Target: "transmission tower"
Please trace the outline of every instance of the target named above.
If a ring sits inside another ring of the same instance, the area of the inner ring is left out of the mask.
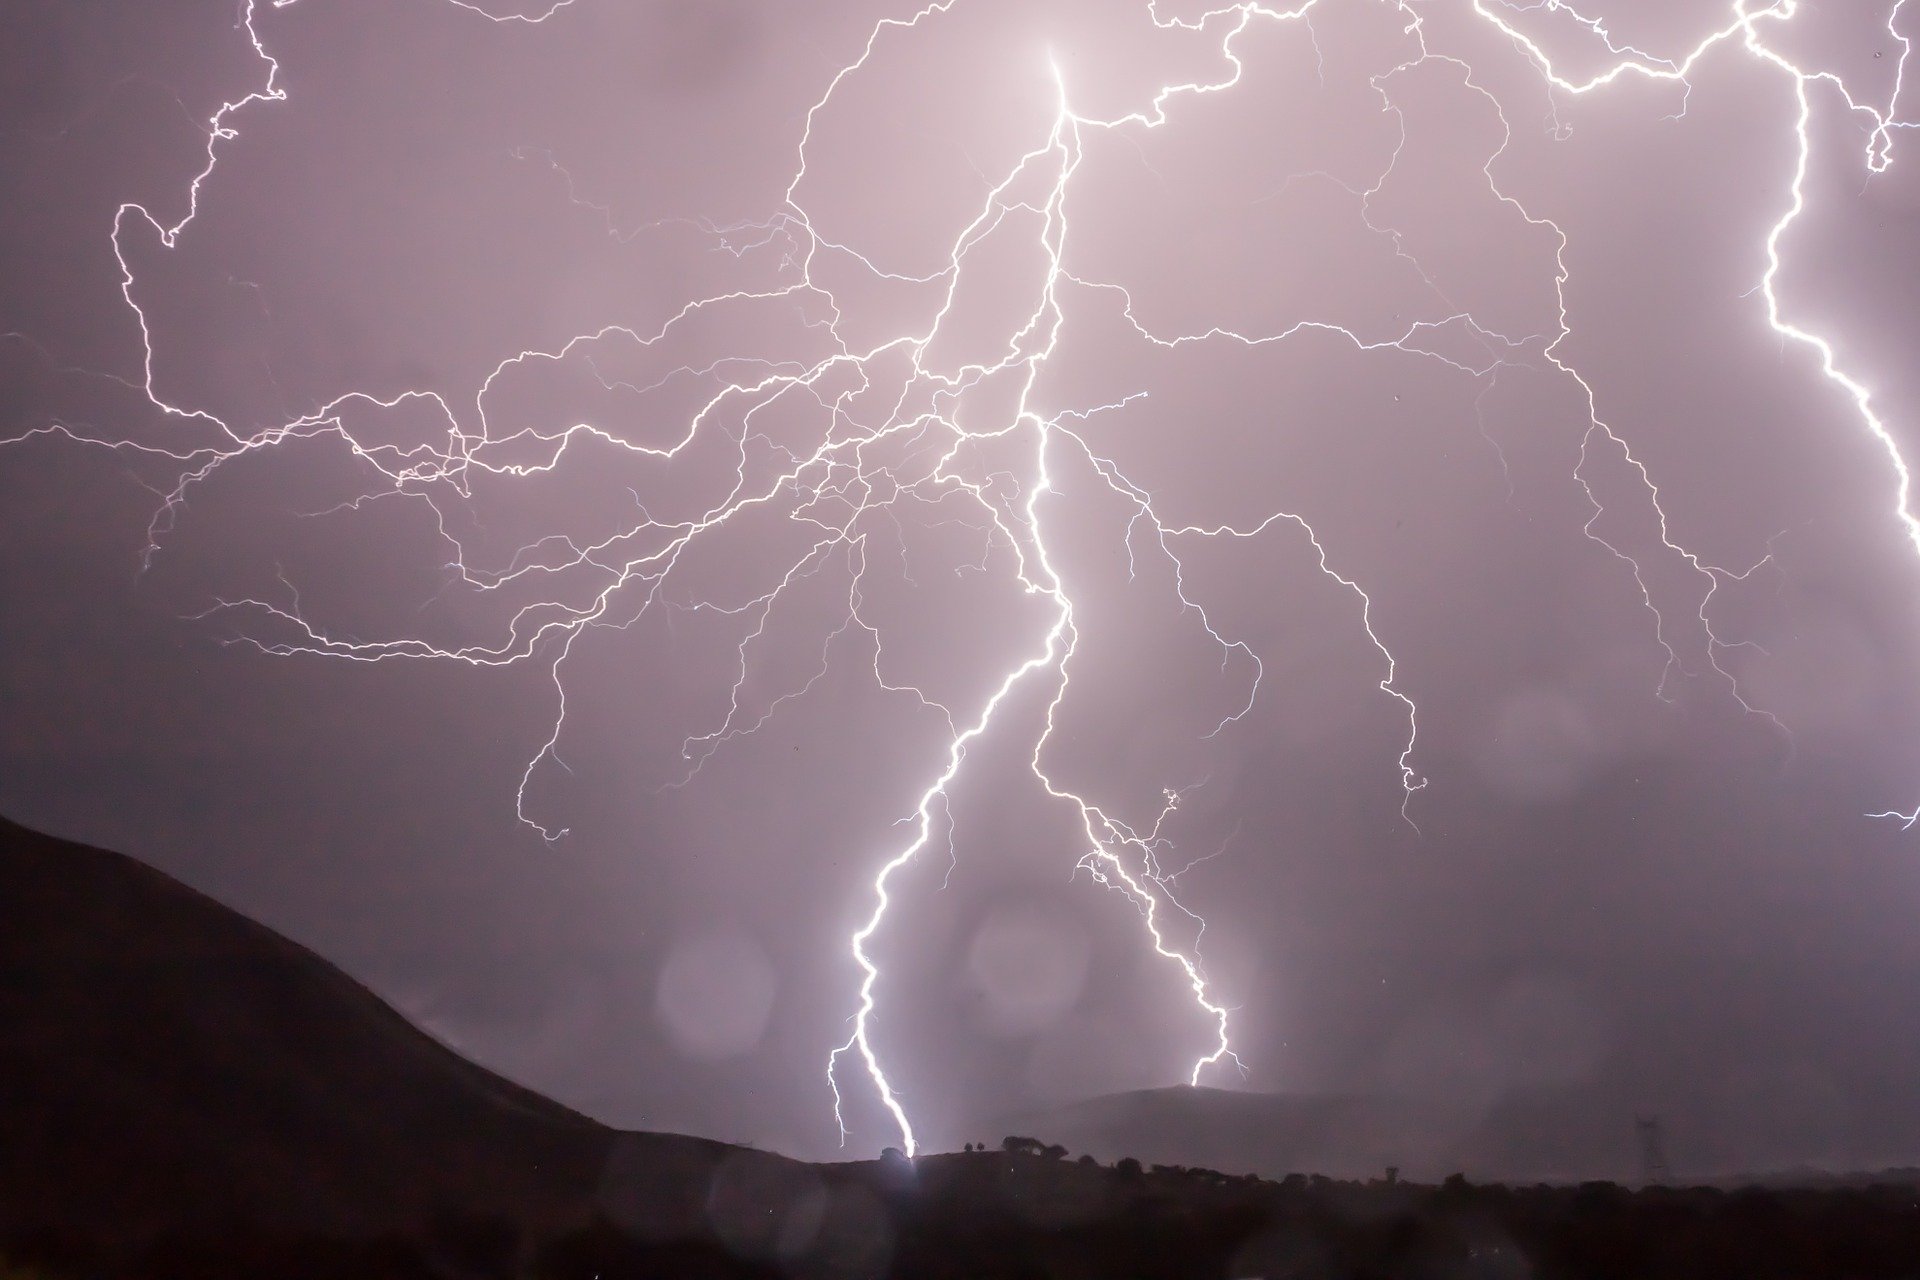
[[[1664,1183],[1669,1179],[1670,1171],[1663,1149],[1660,1120],[1656,1117],[1636,1117],[1635,1121],[1640,1147],[1643,1181],[1649,1184]]]

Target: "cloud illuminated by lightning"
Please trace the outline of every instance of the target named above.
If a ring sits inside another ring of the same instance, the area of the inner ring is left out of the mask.
[[[883,973],[870,948],[897,902],[896,878],[937,839],[970,752],[1028,696],[1045,707],[1025,757],[1038,785],[1074,817],[1082,844],[1070,862],[1138,909],[1151,950],[1177,969],[1213,1034],[1187,1075],[1192,1083],[1233,1055],[1227,1005],[1209,982],[1199,949],[1206,923],[1180,900],[1162,860],[1183,791],[1167,786],[1142,810],[1068,786],[1049,765],[1057,718],[1074,680],[1083,613],[1056,556],[1060,476],[1097,480],[1131,511],[1125,549],[1132,564],[1136,536],[1171,569],[1177,604],[1246,675],[1243,697],[1215,732],[1250,715],[1259,701],[1264,662],[1248,641],[1223,631],[1188,588],[1185,556],[1215,540],[1302,538],[1322,574],[1351,594],[1359,630],[1379,656],[1379,687],[1406,716],[1399,768],[1402,817],[1413,823],[1419,717],[1367,591],[1302,515],[1280,509],[1243,524],[1172,513],[1100,446],[1100,416],[1125,413],[1139,395],[1066,408],[1038,403],[1035,388],[1077,305],[1115,304],[1136,335],[1157,347],[1280,345],[1307,334],[1432,361],[1489,386],[1504,367],[1541,362],[1578,387],[1587,411],[1576,478],[1592,508],[1585,531],[1627,566],[1668,660],[1665,675],[1690,672],[1637,555],[1597,532],[1604,508],[1587,469],[1603,453],[1629,466],[1658,520],[1659,551],[1686,564],[1699,585],[1695,617],[1707,639],[1699,659],[1743,708],[1761,717],[1719,659],[1727,647],[1709,619],[1716,590],[1755,571],[1709,564],[1674,538],[1654,476],[1601,414],[1596,389],[1560,352],[1569,335],[1567,234],[1502,189],[1495,173],[1513,135],[1505,107],[1464,59],[1429,47],[1426,16],[1442,8],[1469,13],[1502,35],[1552,95],[1585,96],[1632,78],[1690,87],[1689,76],[1708,57],[1749,57],[1779,75],[1796,103],[1795,154],[1757,288],[1773,330],[1813,353],[1821,372],[1883,448],[1894,472],[1893,513],[1920,552],[1909,468],[1866,386],[1844,370],[1834,340],[1793,323],[1778,291],[1784,238],[1805,209],[1817,94],[1871,125],[1864,162],[1876,174],[1891,165],[1909,43],[1897,28],[1907,0],[1892,2],[1886,28],[1901,52],[1887,100],[1873,104],[1833,73],[1802,68],[1767,39],[1800,11],[1798,0],[1734,0],[1725,20],[1691,48],[1663,57],[1615,40],[1604,22],[1553,0],[1299,0],[1295,4],[1234,3],[1182,18],[1147,4],[1154,25],[1217,36],[1217,76],[1163,84],[1139,109],[1101,119],[1081,112],[1056,63],[1054,110],[1044,132],[989,188],[934,273],[902,276],[818,232],[801,197],[817,123],[842,86],[965,1],[941,0],[877,23],[808,109],[782,210],[751,226],[690,222],[734,252],[780,244],[791,271],[779,287],[694,299],[649,332],[611,325],[499,361],[466,407],[431,391],[351,392],[267,430],[240,431],[207,410],[173,402],[156,389],[154,338],[125,245],[140,230],[171,250],[195,222],[240,115],[289,98],[261,31],[257,0],[247,0],[239,21],[265,73],[259,88],[221,106],[208,119],[204,160],[171,216],[130,201],[115,212],[109,240],[142,342],[135,385],[164,418],[200,433],[204,442],[158,446],[51,421],[13,438],[58,435],[170,463],[144,553],[151,560],[194,490],[235,460],[313,438],[337,441],[378,479],[347,507],[398,499],[430,509],[459,583],[480,594],[530,592],[493,639],[453,647],[408,634],[370,640],[336,634],[307,618],[290,583],[285,600],[227,598],[212,611],[251,620],[245,640],[268,652],[373,661],[430,659],[488,666],[541,663],[552,678],[556,715],[518,786],[517,813],[550,840],[566,833],[529,816],[527,789],[566,731],[569,657],[589,627],[629,627],[650,613],[694,609],[736,619],[741,629],[728,705],[717,722],[684,738],[685,784],[717,750],[755,730],[826,675],[837,649],[864,645],[876,686],[932,715],[946,734],[941,766],[912,804],[906,840],[877,862],[869,911],[848,944],[860,978],[850,1036],[829,1054],[826,1077],[843,1137],[841,1065],[855,1060],[911,1155],[919,1140],[874,1039]],[[1507,334],[1450,303],[1373,207],[1406,146],[1406,132],[1371,186],[1353,189],[1367,231],[1386,238],[1444,304],[1434,315],[1377,333],[1309,319],[1267,334],[1218,326],[1167,334],[1142,321],[1125,287],[1068,269],[1071,194],[1089,139],[1176,128],[1191,100],[1232,92],[1247,75],[1238,44],[1265,23],[1295,28],[1313,44],[1312,13],[1346,4],[1397,13],[1407,56],[1370,83],[1384,111],[1399,119],[1393,81],[1416,65],[1444,66],[1494,107],[1503,135],[1481,167],[1491,195],[1554,236],[1557,313],[1537,333]],[[982,552],[973,569],[1005,573],[1046,615],[979,705],[955,709],[891,672],[883,627],[869,620],[863,593],[875,532],[913,505],[977,532]],[[622,345],[652,350],[704,312],[774,302],[814,308],[806,327],[829,350],[788,360],[745,355],[672,370],[644,392],[677,377],[721,382],[664,443],[640,444],[592,421],[495,433],[488,398],[509,373]],[[691,515],[655,518],[637,496],[634,522],[594,541],[555,534],[524,546],[496,568],[470,556],[448,515],[481,478],[519,479],[555,471],[584,444],[622,451],[638,468],[669,468],[720,435],[731,449],[735,480],[721,497]],[[974,255],[992,238],[1029,234],[1040,263],[992,358],[946,365],[934,358]],[[767,590],[732,600],[690,591],[682,565],[717,534],[771,513],[806,528],[806,544]],[[833,570],[848,575],[843,621],[823,635],[808,677],[757,703],[747,689],[776,617],[802,583]],[[885,280],[938,289],[942,300],[925,326],[857,345],[820,267],[828,261]],[[1567,75],[1526,26],[1531,13],[1558,12],[1607,54],[1605,69],[1584,78]],[[445,424],[445,443],[386,444],[349,426],[352,412],[426,408]],[[760,422],[797,407],[823,414],[829,426],[804,447],[776,443]],[[1019,387],[1012,409],[984,424],[959,411],[971,393],[1004,379]],[[539,26],[581,0],[504,16],[467,0],[447,2],[491,22]],[[1438,339],[1463,336],[1478,354],[1468,359]],[[1017,464],[982,462],[988,448]]]

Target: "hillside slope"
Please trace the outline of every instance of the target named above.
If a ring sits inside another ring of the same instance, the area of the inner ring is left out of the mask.
[[[323,959],[132,859],[33,832],[0,819],[0,1143],[0,1221],[58,1221],[130,1231],[216,1220],[345,1229],[418,1220],[442,1207],[495,1211],[530,1220],[569,1216],[592,1197],[616,1135],[593,1122],[475,1066],[429,1038],[366,989]]]

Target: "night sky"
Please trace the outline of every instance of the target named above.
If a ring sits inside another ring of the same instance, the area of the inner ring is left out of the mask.
[[[1777,239],[1782,319],[1825,338],[1902,449],[1920,451],[1920,192],[1902,131],[1875,142],[1920,19],[1891,0],[1814,0],[1720,40],[1688,72],[1554,91],[1516,30],[1568,81],[1687,52],[1736,21],[1727,3],[1594,0],[1595,29],[1544,3],[1341,0],[1256,12],[1174,3],[811,4],[308,0],[276,7],[93,0],[0,6],[0,808],[20,822],[136,855],[321,952],[465,1054],[601,1119],[829,1157],[842,1150],[825,1066],[853,1031],[862,975],[848,940],[875,912],[875,872],[914,843],[866,949],[880,970],[869,1038],[924,1147],[957,1147],[999,1114],[1186,1080],[1216,1031],[1114,868],[1155,893],[1166,948],[1198,959],[1239,1058],[1200,1071],[1217,1088],[1434,1097],[1481,1107],[1526,1090],[1577,1090],[1664,1123],[1675,1168],[1703,1171],[1920,1162],[1920,829],[1865,815],[1920,805],[1920,570],[1888,452],[1814,350],[1769,323],[1769,236],[1794,205],[1799,81],[1811,106],[1803,212]],[[855,1051],[837,1070],[851,1154],[900,1140]],[[1110,819],[1094,856],[1075,795]]]

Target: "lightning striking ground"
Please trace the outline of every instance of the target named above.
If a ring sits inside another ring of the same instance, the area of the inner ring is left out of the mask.
[[[1100,440],[1101,419],[1131,412],[1145,392],[1090,406],[1043,404],[1039,379],[1077,315],[1104,306],[1153,348],[1281,345],[1308,335],[1431,362],[1487,387],[1510,366],[1545,366],[1577,389],[1586,411],[1575,478],[1592,510],[1585,532],[1625,566],[1667,661],[1655,694],[1674,676],[1711,673],[1743,710],[1786,728],[1738,687],[1711,615],[1716,591],[1769,561],[1732,569],[1706,561],[1674,537],[1655,477],[1600,411],[1601,393],[1561,352],[1571,332],[1567,233],[1502,189],[1496,172],[1514,134],[1505,105],[1468,60],[1429,44],[1429,16],[1468,14],[1502,36],[1553,99],[1597,94],[1630,77],[1691,88],[1690,74],[1709,57],[1748,57],[1780,77],[1795,103],[1794,153],[1756,287],[1774,332],[1813,354],[1819,372],[1883,449],[1894,474],[1892,513],[1920,553],[1909,466],[1867,387],[1846,370],[1836,340],[1794,323],[1779,290],[1785,238],[1804,212],[1819,95],[1870,125],[1863,163],[1875,174],[1892,165],[1909,42],[1899,29],[1907,0],[1892,0],[1885,27],[1900,53],[1886,101],[1873,103],[1833,72],[1805,68],[1768,40],[1798,15],[1800,0],[1735,0],[1723,24],[1671,58],[1616,41],[1604,22],[1554,0],[1299,0],[1296,4],[1233,3],[1183,17],[1146,6],[1154,27],[1217,37],[1218,75],[1163,84],[1138,109],[1103,118],[1082,112],[1055,63],[1053,115],[1022,156],[994,178],[934,272],[901,273],[818,231],[803,196],[817,127],[843,86],[903,42],[923,37],[964,0],[941,0],[878,22],[805,113],[782,209],[757,224],[686,223],[737,256],[776,245],[787,268],[783,284],[690,300],[652,330],[602,326],[546,350],[522,350],[497,363],[464,405],[430,390],[352,391],[268,429],[246,431],[159,390],[154,335],[126,245],[135,234],[174,250],[196,221],[241,116],[289,102],[257,0],[247,0],[238,21],[263,71],[260,87],[218,107],[206,122],[205,158],[170,216],[130,201],[117,209],[108,238],[140,344],[137,375],[106,374],[137,390],[182,439],[153,444],[57,421],[34,424],[7,442],[52,435],[137,455],[166,469],[143,554],[152,561],[193,492],[238,459],[316,439],[341,445],[373,478],[365,492],[335,511],[400,500],[429,510],[458,585],[517,603],[493,639],[451,646],[411,634],[371,640],[335,633],[307,617],[291,582],[283,599],[224,597],[208,613],[247,620],[240,639],[272,654],[544,667],[551,681],[556,714],[520,779],[515,810],[549,841],[567,833],[530,813],[528,792],[542,766],[559,763],[575,644],[594,627],[628,628],[651,615],[696,611],[739,624],[728,704],[715,722],[685,735],[683,787],[712,756],[815,688],[844,650],[857,650],[879,689],[932,720],[945,737],[940,766],[903,819],[909,835],[876,863],[868,911],[847,944],[859,981],[849,1036],[828,1054],[825,1076],[844,1143],[843,1067],[855,1061],[910,1156],[920,1141],[876,1039],[884,972],[871,947],[899,906],[897,877],[943,834],[953,850],[952,793],[975,746],[1041,708],[1024,755],[1037,786],[1071,816],[1081,846],[1062,862],[1123,896],[1139,914],[1150,949],[1177,971],[1210,1033],[1187,1078],[1235,1063],[1228,1007],[1200,957],[1205,921],[1176,894],[1175,880],[1205,857],[1168,872],[1163,862],[1184,789],[1170,783],[1146,800],[1098,797],[1065,781],[1054,762],[1058,716],[1074,685],[1084,609],[1057,553],[1063,483],[1100,485],[1131,512],[1124,550],[1136,565],[1135,535],[1172,576],[1175,603],[1242,678],[1242,696],[1213,732],[1243,721],[1259,704],[1266,664],[1252,642],[1225,629],[1187,581],[1194,550],[1224,540],[1297,538],[1319,571],[1354,601],[1353,621],[1378,658],[1378,688],[1406,718],[1398,768],[1400,814],[1411,826],[1419,790],[1419,710],[1367,591],[1303,515],[1281,509],[1240,524],[1179,511],[1127,473]],[[1070,267],[1075,177],[1091,144],[1174,128],[1194,99],[1232,93],[1248,76],[1240,42],[1265,23],[1296,29],[1326,72],[1313,14],[1345,5],[1397,14],[1405,56],[1369,81],[1383,111],[1400,121],[1400,143],[1368,187],[1336,181],[1358,202],[1362,224],[1416,270],[1432,295],[1433,313],[1378,333],[1311,318],[1266,334],[1218,326],[1168,334],[1143,320],[1127,287]],[[1419,66],[1443,67],[1492,105],[1503,134],[1480,169],[1492,196],[1553,236],[1556,312],[1534,333],[1509,334],[1451,302],[1374,206],[1409,144],[1394,80]],[[865,591],[872,557],[909,507],[971,532],[982,551],[969,570],[1004,575],[1045,614],[978,706],[952,707],[891,669],[885,626],[871,621]],[[488,411],[497,383],[524,368],[594,358],[615,348],[654,351],[701,316],[772,303],[798,309],[812,354],[735,356],[672,369],[643,387],[600,378],[644,395],[676,381],[720,383],[658,443],[640,443],[593,421],[495,431]],[[635,488],[633,521],[592,540],[552,533],[490,568],[464,544],[453,514],[479,484],[551,474],[587,445],[620,453],[650,476],[716,446],[728,456],[733,481],[700,510],[656,517]],[[1628,467],[1657,520],[1657,553],[1688,567],[1704,650],[1683,654],[1638,553],[1599,531],[1606,506],[1588,471],[1605,455]],[[939,353],[975,255],[1001,237],[1018,235],[1039,252],[994,356],[945,364]],[[732,598],[696,590],[685,567],[717,535],[772,515],[805,529],[804,545],[769,587]],[[770,698],[749,696],[750,681],[800,585],[835,575],[846,583],[844,610],[797,681]],[[858,343],[825,265],[936,293],[940,301],[924,324]],[[1560,14],[1607,54],[1605,69],[1584,78],[1565,74],[1527,25],[1536,13]],[[354,428],[352,415],[404,409],[430,412],[445,436],[404,446]],[[565,20],[572,0],[514,15],[448,0],[479,19],[525,27]],[[824,417],[816,439],[785,444],[762,422],[798,410]],[[1004,382],[1017,388],[1011,407],[980,420],[972,405]],[[550,153],[526,150],[561,174],[576,204],[572,178]],[[1920,823],[1920,811],[1872,815]]]

